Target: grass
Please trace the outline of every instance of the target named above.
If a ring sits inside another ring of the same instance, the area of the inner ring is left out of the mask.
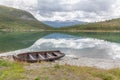
[[[0,68],[2,66],[7,67],[11,65],[9,62],[2,60],[0,60]]]
[[[19,80],[20,78],[23,79],[24,77],[25,76],[21,74],[25,71],[25,70],[22,65],[16,62],[12,62],[1,60],[0,61],[0,80]]]
[[[120,79],[119,72],[115,74],[112,72],[116,71],[120,71],[120,69],[106,70],[99,69],[87,67],[79,67],[67,65],[59,65],[59,69],[58,67],[56,68],[57,67],[50,68],[46,68],[45,72],[42,72],[44,73],[40,76],[38,76],[44,79],[45,76],[43,75],[47,75],[47,78],[49,78],[46,80],[54,80],[52,79],[57,80],[81,80],[79,79],[84,80],[118,80]]]
[[[49,65],[54,65],[52,66],[43,66],[43,64],[41,63],[36,63],[31,65],[35,65],[33,66],[29,66],[32,64],[25,63],[11,62],[6,61],[2,60],[0,60],[0,80],[119,80],[120,78],[120,71],[119,67],[118,69],[113,69],[107,70],[94,68],[88,67],[82,67],[66,65],[53,64],[49,63],[43,63]],[[27,69],[24,67],[28,66]],[[38,67],[35,68],[33,67],[36,66]],[[41,66],[42,65],[42,68]],[[31,69],[28,69],[29,68]]]

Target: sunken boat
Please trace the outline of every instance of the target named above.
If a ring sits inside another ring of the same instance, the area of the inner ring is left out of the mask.
[[[40,52],[34,52],[22,53],[17,55],[13,55],[14,60],[25,62],[29,62],[33,63],[34,62],[47,61],[54,61],[61,58],[65,56],[65,54],[60,52],[61,51],[42,51]]]

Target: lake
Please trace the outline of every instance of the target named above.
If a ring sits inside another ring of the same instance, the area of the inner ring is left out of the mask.
[[[8,33],[4,32],[0,32],[0,45],[3,45],[0,48],[1,52],[11,51],[16,50],[19,52],[37,51],[50,50],[59,50],[63,52],[68,56],[73,57],[85,57],[92,58],[109,59],[116,59],[120,60],[120,36],[119,38],[120,33],[67,33],[43,32],[11,32]],[[20,49],[22,50],[19,50]]]

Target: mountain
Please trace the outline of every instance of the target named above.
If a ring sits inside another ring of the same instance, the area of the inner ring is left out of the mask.
[[[44,21],[42,22],[53,27],[58,28],[62,27],[71,26],[79,24],[84,24],[85,22],[75,20],[71,21]]]
[[[21,10],[9,7],[1,6],[0,7],[0,29],[9,30],[40,30],[51,29],[51,27],[48,27],[50,26],[43,24],[45,23],[40,22],[33,17],[33,15],[23,10]]]
[[[59,28],[62,30],[99,30],[103,31],[101,30],[108,31],[112,31],[117,30],[115,31],[120,31],[120,18],[116,19],[108,20],[100,22],[89,23],[78,25],[71,26],[63,28]]]

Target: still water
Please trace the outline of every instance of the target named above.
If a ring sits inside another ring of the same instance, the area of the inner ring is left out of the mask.
[[[80,37],[76,37],[71,35],[68,35],[60,33],[52,33],[54,34],[50,34],[39,39],[30,47],[27,49],[34,51],[50,50],[59,50],[63,52],[68,56],[73,57],[84,57],[95,58],[110,59],[120,59],[120,44],[118,43],[114,43],[106,41],[93,38]]]
[[[93,58],[110,59],[116,59],[120,60],[120,43],[115,42],[111,42],[104,40],[96,38],[92,38],[84,36],[75,36],[74,34],[74,36],[70,34],[56,33],[51,33],[46,35],[45,35],[41,38],[37,39],[30,47],[20,50],[15,51],[18,52],[23,52],[36,51],[53,50],[60,50],[60,51],[65,53],[67,56],[74,57],[84,57]]]

